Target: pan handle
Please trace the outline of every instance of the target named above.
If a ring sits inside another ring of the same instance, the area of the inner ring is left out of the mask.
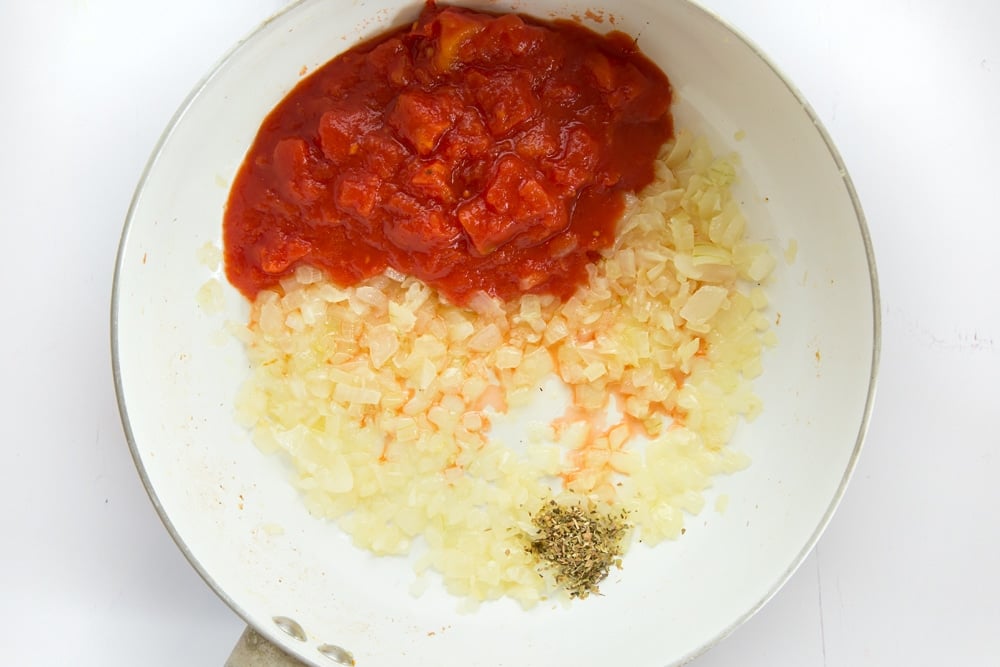
[[[303,663],[291,657],[258,633],[248,625],[223,667],[306,667]]]

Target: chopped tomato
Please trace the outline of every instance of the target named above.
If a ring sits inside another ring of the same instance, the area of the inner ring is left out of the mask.
[[[323,269],[333,281],[348,286],[391,267],[423,280],[460,305],[481,291],[507,300],[529,291],[568,298],[586,278],[586,266],[612,244],[626,194],[652,182],[656,154],[672,132],[670,84],[666,76],[637,50],[634,39],[620,33],[600,35],[571,22],[546,22],[514,14],[496,15],[428,3],[416,23],[352,48],[306,77],[266,118],[234,182],[223,219],[227,278],[250,299],[305,263]]]

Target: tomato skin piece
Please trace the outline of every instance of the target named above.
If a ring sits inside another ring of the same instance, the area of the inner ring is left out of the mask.
[[[661,145],[672,136],[671,89],[668,77],[638,51],[634,39],[620,33],[599,35],[575,23],[542,21],[514,14],[496,15],[428,3],[415,23],[356,46],[305,77],[265,119],[235,179],[226,207],[223,225],[227,279],[249,298],[274,285],[302,264],[317,266],[339,285],[352,285],[390,267],[428,282],[454,303],[463,304],[479,291],[507,300],[525,293],[548,293],[566,299],[586,280],[586,267],[612,244],[627,192],[636,192],[653,180],[653,164]]]

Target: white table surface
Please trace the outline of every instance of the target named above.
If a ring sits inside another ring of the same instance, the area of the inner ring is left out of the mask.
[[[844,501],[814,553],[770,604],[725,641],[695,662],[695,667],[945,665],[1000,665],[1000,459],[1000,290],[997,270],[1000,241],[1000,4],[990,0],[754,0],[704,0],[759,45],[808,97],[843,154],[867,213],[880,273],[884,320],[878,397],[865,449]],[[0,662],[8,665],[221,666],[244,625],[197,576],[163,529],[140,483],[120,428],[110,371],[109,308],[114,254],[132,190],[160,132],[189,90],[232,43],[285,4],[285,0],[174,0],[157,4],[132,0],[54,0],[0,3],[0,264],[5,304],[0,325],[0,584]]]

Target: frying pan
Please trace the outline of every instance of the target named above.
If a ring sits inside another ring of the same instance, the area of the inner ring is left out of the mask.
[[[466,5],[496,11],[521,10],[542,18],[577,16],[596,30],[623,29],[670,75],[676,92],[675,123],[708,137],[717,153],[738,151],[742,162],[738,194],[753,238],[765,242],[780,260],[768,286],[779,344],[764,354],[764,373],[753,385],[765,404],[762,416],[738,429],[732,443],[754,461],[746,471],[716,480],[702,514],[688,518],[685,537],[650,549],[638,544],[626,556],[624,569],[602,584],[603,595],[568,604],[543,604],[527,612],[505,599],[468,610],[432,582],[421,596],[410,595],[413,573],[403,558],[378,558],[359,550],[331,523],[309,515],[292,486],[288,464],[258,451],[234,418],[234,398],[248,371],[246,355],[228,327],[246,323],[249,305],[225,280],[210,251],[221,244],[221,219],[229,185],[262,119],[301,77],[359,40],[413,20],[421,6],[382,0],[303,0],[266,22],[230,52],[183,103],[152,154],[127,216],[116,265],[112,310],[114,375],[126,438],[150,498],[179,548],[217,594],[262,635],[305,663],[317,665],[456,665],[621,664],[656,667],[683,663],[718,641],[765,604],[809,553],[835,509],[858,457],[872,405],[879,348],[879,303],[874,259],[861,208],[839,154],[808,105],[756,48],[714,16],[686,0],[632,0],[614,3],[567,0],[470,2]],[[730,501],[724,514],[711,509],[722,494]]]

